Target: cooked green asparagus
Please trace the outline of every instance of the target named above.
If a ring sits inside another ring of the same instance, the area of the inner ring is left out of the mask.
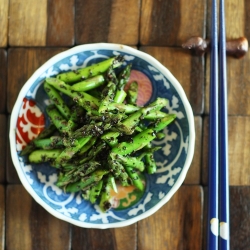
[[[44,89],[53,103],[46,108],[47,115],[51,125],[47,128],[22,151],[20,155],[27,155],[30,163],[38,164],[44,162],[49,162],[51,166],[57,168],[58,172],[57,186],[61,188],[66,192],[82,192],[82,197],[93,203],[99,202],[102,211],[106,211],[111,207],[110,198],[110,189],[117,191],[115,182],[119,182],[123,186],[133,185],[142,193],[145,185],[140,176],[146,173],[151,174],[156,172],[157,168],[154,158],[154,152],[161,148],[152,146],[151,142],[156,138],[162,138],[167,136],[161,131],[176,119],[175,115],[166,113],[164,109],[168,102],[166,98],[158,98],[144,107],[140,107],[136,103],[138,95],[138,82],[132,82],[126,92],[124,87],[128,83],[133,65],[129,64],[122,68],[124,59],[121,55],[78,70],[62,73],[53,78],[47,78],[44,82]],[[70,98],[70,102],[66,101]]]

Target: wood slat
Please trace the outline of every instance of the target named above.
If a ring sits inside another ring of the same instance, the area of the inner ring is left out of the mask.
[[[48,8],[48,12],[47,16],[48,16],[46,44],[48,46],[70,46],[74,44],[74,0],[54,0],[52,1],[48,1],[48,5],[47,10]]]
[[[7,77],[7,51],[3,49],[0,49],[0,87],[1,91],[0,106],[0,113],[5,113],[6,111],[6,95]]]
[[[10,18],[9,25],[9,44],[12,46],[45,46],[46,44],[47,17],[47,0],[40,0],[38,4],[34,4],[34,0],[28,0],[24,1],[20,0],[9,0],[9,14]]]
[[[5,168],[6,174],[6,180],[8,184],[12,183],[19,184],[21,183],[16,170],[13,163],[11,156],[10,149],[10,143],[9,139],[5,141],[7,146],[6,149],[6,170]],[[8,132],[9,130],[10,116],[7,117],[8,121]]]
[[[142,45],[175,46],[181,46],[186,40],[192,36],[199,36],[203,37],[205,33],[205,20],[206,0],[197,0],[189,1],[184,0],[172,1],[149,0],[142,0],[141,10],[140,27],[140,42]]]
[[[191,186],[183,185],[170,200],[170,201],[154,214],[138,223],[138,250],[151,249],[157,250],[168,249],[176,249],[180,250],[185,249],[199,250],[202,249],[202,236],[203,192],[201,186]]]
[[[250,53],[247,53],[242,59],[238,59],[227,57],[227,75],[228,97],[228,115],[250,115],[250,73],[249,69],[250,65]],[[206,87],[205,94],[206,92],[205,101],[205,113],[208,114],[209,112],[210,78],[210,71],[209,67],[206,67]],[[210,58],[208,55],[206,64],[209,65],[210,63]]]
[[[7,144],[8,146],[7,139],[8,139],[7,136],[8,132],[7,131],[7,122],[6,115],[2,114],[0,114],[0,183],[4,183],[5,181],[5,172],[6,164]]]
[[[246,187],[230,187],[230,234],[231,232],[230,249],[233,250],[245,250],[249,248],[250,244],[250,237],[249,239],[250,231],[250,187],[248,186]]]
[[[38,5],[32,0],[23,1],[21,0],[10,0],[10,9],[9,14],[10,18],[9,25],[9,45],[14,46],[70,46],[74,44],[74,0],[63,1],[57,0],[50,1],[46,0],[41,0]]]
[[[250,2],[248,1],[244,1],[244,8],[243,6],[244,14],[244,33],[243,31],[244,36],[248,39],[249,42],[250,40],[250,14],[249,16],[250,8]],[[234,10],[233,12],[235,12]]]
[[[228,150],[229,164],[229,181],[230,185],[250,185],[250,160],[249,156],[250,138],[250,116],[229,116],[228,121],[228,134],[229,146]],[[205,185],[207,185],[208,179],[208,117],[205,117],[204,122],[204,126],[203,145],[202,180]]]
[[[49,59],[53,56],[65,50],[65,48],[26,48],[28,49],[22,48],[11,48],[8,52],[8,73],[7,96],[7,109],[10,114],[13,107],[19,92],[22,87],[28,79],[34,72],[38,68]],[[13,74],[13,69],[15,69],[15,74]]]
[[[140,0],[113,0],[112,5],[112,10],[111,14],[109,31],[108,38],[108,42],[115,43],[120,43],[130,45],[137,45],[139,40],[139,33],[138,35],[139,27],[140,4]]]
[[[185,92],[193,110],[194,114],[203,114],[203,101],[204,91],[204,59],[201,57],[192,56],[191,54],[182,49],[177,48],[161,47],[143,46],[139,49],[153,56],[166,67],[170,70],[171,73],[175,76],[182,86]]]
[[[187,175],[184,181],[184,184],[200,184],[201,182],[201,167],[202,147],[202,118],[199,116],[195,116],[195,146],[193,159],[189,170],[188,171]]]
[[[207,227],[208,217],[207,219],[208,215],[208,189],[206,185],[204,188],[203,186],[204,199],[203,216],[204,220],[203,218],[203,236],[202,245],[203,245],[202,249],[207,249],[207,234],[208,232]]]
[[[5,249],[5,218],[5,187],[4,185],[0,185],[0,249],[3,250]]]
[[[8,185],[7,189],[6,204],[6,249],[19,249],[32,250],[49,249],[53,250],[57,249],[66,250],[70,250],[70,225],[52,216],[33,200],[24,188],[20,185]]]
[[[76,44],[88,43],[103,42],[119,43],[129,45],[138,45],[139,28],[140,0],[109,0],[105,1],[91,0],[80,1],[82,0],[76,0],[75,5],[75,20]]]
[[[9,4],[9,0],[1,0],[0,3],[0,31],[1,29],[0,36],[0,47],[7,47],[8,35],[8,16]]]
[[[86,229],[73,226],[72,231],[72,249],[77,250],[94,250],[98,249],[105,250],[137,250],[137,228],[136,224],[134,224],[129,226],[121,228],[109,229],[99,230],[101,229]]]

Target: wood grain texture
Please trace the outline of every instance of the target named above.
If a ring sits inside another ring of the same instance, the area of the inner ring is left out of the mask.
[[[188,171],[187,175],[184,181],[184,184],[200,184],[201,182],[201,167],[202,147],[202,119],[200,116],[196,116],[194,117],[195,125],[195,146],[193,159],[189,170]]]
[[[46,46],[47,17],[47,0],[41,0],[37,1],[31,0],[22,1],[24,0],[9,0],[10,5],[9,10],[9,14],[10,18],[9,23],[9,44],[12,46]]]
[[[173,1],[169,0],[165,1],[157,0],[142,0],[141,8],[140,29],[140,44],[144,45],[173,46],[179,46],[191,36],[199,36],[204,37],[205,33],[205,21],[206,1],[195,0],[191,1],[179,0]]]
[[[250,115],[250,73],[249,69],[250,65],[250,53],[248,53],[241,59],[235,59],[227,56],[227,75],[228,97],[228,115]],[[205,101],[205,113],[208,114],[209,112],[209,106],[210,84],[210,67],[206,67],[206,87],[205,94],[206,92]],[[210,65],[210,58],[208,55],[206,65]]]
[[[206,186],[204,187],[203,188],[204,199],[203,212],[203,236],[202,245],[203,245],[202,249],[207,249],[207,236],[208,230],[207,228],[208,224],[207,226],[208,218],[208,187]]]
[[[52,1],[48,0],[48,17],[47,30],[46,45],[49,46],[70,46],[74,44],[74,0],[54,0]]]
[[[184,50],[178,48],[162,47],[143,46],[139,49],[153,56],[166,67],[170,70],[170,71],[181,84],[186,94],[195,115],[201,114],[203,113],[204,91],[204,58],[192,56],[192,55]]]
[[[75,0],[75,30],[76,44],[98,42],[107,42],[108,38],[108,32],[110,21],[111,10],[112,4],[112,0],[103,1],[93,0],[87,0],[83,1],[79,0]]]
[[[108,42],[115,43],[120,43],[128,45],[137,45],[139,40],[139,27],[140,5],[140,0],[113,0],[109,31],[108,38]]]
[[[22,87],[28,79],[34,72],[38,68],[49,59],[53,56],[65,50],[65,48],[31,48],[27,49],[23,48],[11,48],[8,52],[8,73],[7,96],[7,111],[10,113],[13,107],[19,92]],[[15,74],[13,74],[13,69],[15,69]]]
[[[248,186],[246,187],[230,187],[230,201],[231,199],[230,206],[230,238],[231,236],[230,245],[230,249],[233,250],[245,250],[249,249],[250,243],[250,236],[249,238],[250,232],[250,187]]]
[[[250,14],[249,16],[250,10],[250,2],[248,0],[244,0],[244,34],[243,32],[244,36],[248,39],[249,42],[250,40]]]
[[[67,223],[57,219],[51,215],[35,202],[27,192],[21,185],[10,185],[7,187],[6,206],[6,222],[7,226],[6,235],[6,249],[34,250],[46,249],[56,250],[54,249],[67,250],[70,248],[70,225]]]
[[[129,226],[121,228],[109,229],[99,230],[101,229],[85,229],[73,226],[72,231],[72,249],[77,250],[99,250],[97,249],[104,250],[137,250],[137,226],[138,225],[134,224]]]
[[[6,115],[2,114],[0,114],[0,183],[4,183],[5,181],[5,174],[6,164],[7,146],[6,144],[8,132],[7,129],[7,120]]]
[[[226,36],[228,39],[237,38],[244,36],[246,36],[249,40],[250,38],[250,29],[249,31],[250,26],[249,22],[250,16],[249,17],[250,4],[248,0],[228,0],[226,1],[225,2],[225,10],[226,32]],[[207,17],[207,37],[210,38],[211,36],[211,0],[208,0]]]
[[[5,217],[5,187],[4,185],[0,185],[0,250],[4,250],[5,248]]]
[[[8,35],[8,16],[9,4],[9,0],[1,0],[0,3],[0,31],[1,29],[0,36],[0,47],[7,47]]]
[[[105,1],[91,0],[80,1],[82,0],[76,0],[75,5],[75,30],[76,44],[88,43],[103,42],[119,43],[129,45],[137,45],[138,42],[139,30],[140,0],[109,0]]]
[[[0,249],[13,250],[38,250],[43,249],[76,250],[80,249],[109,250],[117,249],[121,250],[206,249],[207,200],[208,125],[209,103],[209,54],[204,57],[196,57],[179,47],[192,36],[210,37],[211,0],[164,0],[51,0],[0,0],[0,109]],[[196,137],[194,157],[192,163],[182,186],[166,205],[153,215],[133,225],[123,228],[101,230],[80,228],[56,219],[36,203],[22,186],[11,159],[9,149],[8,130],[8,120],[18,93],[23,85],[36,69],[52,56],[66,49],[61,47],[93,42],[112,42],[130,45],[152,55],[170,70],[182,85],[194,112]],[[228,71],[229,148],[230,208],[231,250],[249,250],[250,240],[250,160],[249,156],[250,140],[250,52],[245,57],[239,60],[228,57],[227,65]],[[250,42],[250,0],[226,0],[226,33],[227,39],[245,36]],[[45,48],[30,48],[35,46]]]
[[[229,181],[230,185],[250,185],[250,160],[249,156],[250,138],[250,116],[229,116],[228,121],[228,135],[229,145],[228,149],[229,165]],[[205,117],[204,122],[203,148],[202,176],[202,180],[205,185],[207,185],[208,179],[208,121],[208,117]]]
[[[10,149],[10,143],[8,139],[6,139],[6,166],[5,170],[6,174],[6,180],[7,184],[13,183],[15,184],[19,184],[21,183],[16,170],[13,163],[11,156]],[[7,131],[9,131],[10,118],[10,114],[7,118],[7,127],[8,127]],[[6,136],[7,138],[7,135]]]
[[[193,186],[183,185],[171,199],[169,202],[153,215],[139,222],[138,223],[138,250],[146,250],[179,249],[177,250],[187,249],[198,250],[202,249],[202,226],[203,192],[201,186]]]
[[[5,113],[6,111],[6,95],[7,77],[7,51],[3,49],[0,49],[0,88],[2,95],[1,93],[0,104],[0,113]]]

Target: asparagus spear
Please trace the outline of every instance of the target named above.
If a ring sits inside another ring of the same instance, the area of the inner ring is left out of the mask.
[[[91,148],[91,150],[89,150],[87,155],[83,155],[83,157],[77,160],[76,159],[76,164],[82,164],[89,161],[94,160],[95,160],[95,159],[101,152],[105,150],[106,146],[107,146],[105,142],[100,142],[100,143],[96,145],[97,146]]]
[[[43,130],[42,131],[40,134],[27,145],[26,146],[22,151],[20,155],[22,156],[30,154],[34,149],[35,151],[36,146],[35,145],[35,141],[37,140],[46,138],[53,134],[56,130],[56,128],[54,124],[51,124]]]
[[[118,89],[123,89],[125,85],[126,85],[129,80],[131,72],[132,64],[128,64],[120,73],[118,77]]]
[[[58,90],[63,93],[67,95],[72,98],[74,102],[78,103],[78,105],[82,106],[85,110],[90,111],[97,110],[99,106],[99,100],[94,97],[90,95],[85,92],[80,92],[72,91],[70,86],[66,84],[62,81],[56,78],[47,78],[46,81],[49,85],[51,85]]]
[[[139,110],[140,108],[140,107],[133,105],[121,103],[118,103],[114,101],[114,102],[108,104],[106,110],[107,111],[112,111],[116,110],[118,112],[123,112],[127,114],[130,114],[134,112]]]
[[[114,99],[114,101],[118,103],[122,103],[124,101],[127,94],[126,93],[123,89],[124,89],[124,87],[128,81],[130,76],[132,64],[128,64],[121,72],[118,77],[117,90]]]
[[[78,92],[84,91],[88,91],[98,87],[104,84],[105,83],[105,79],[103,75],[98,75],[93,77],[92,77],[80,82],[76,83],[75,84],[71,86],[71,89]]]
[[[118,154],[123,155],[127,155],[131,153],[139,150],[145,146],[150,142],[156,137],[153,129],[147,129],[132,137],[131,142],[122,142],[117,145],[118,146],[113,147],[111,151]]]
[[[152,174],[156,172],[157,168],[156,163],[154,159],[154,157],[152,153],[150,153],[145,156],[146,169],[148,174]]]
[[[66,192],[72,192],[74,193],[79,191],[85,188],[95,182],[96,182],[100,181],[103,177],[103,176],[107,174],[108,172],[107,170],[99,169],[101,170],[96,170],[96,171],[92,173],[88,176],[82,178],[78,181],[74,183],[71,183],[66,186]]]
[[[29,162],[34,163],[42,163],[52,161],[54,160],[61,154],[62,150],[63,149],[49,149],[51,150],[37,149],[39,150],[34,150],[29,156]]]
[[[99,205],[101,210],[104,212],[110,209],[111,207],[111,199],[110,192],[112,188],[112,176],[108,176],[106,180],[105,180],[103,184],[103,188],[101,194],[101,198],[100,203]]]
[[[70,116],[70,120],[71,120],[76,123],[79,124],[83,124],[84,122],[85,111],[84,108],[76,104],[72,106],[70,110],[71,114]]]
[[[110,168],[114,177],[120,180],[121,184],[124,186],[128,186],[130,182],[129,177],[126,171],[125,170],[124,166],[119,162],[111,159],[108,160],[109,166]]]
[[[95,203],[97,199],[100,195],[102,190],[103,184],[103,180],[100,180],[97,184],[91,187],[89,197],[90,202],[93,204]]]
[[[120,103],[119,104],[123,103],[126,98],[127,94],[124,90],[118,90],[117,89],[116,94],[114,98],[114,102],[116,103]]]
[[[103,129],[103,125],[100,121],[99,123],[84,125],[80,128],[74,131],[74,132],[71,136],[71,137],[76,139],[83,136],[87,136],[92,135],[90,136],[98,137],[103,134],[104,128]]]
[[[72,175],[63,173],[64,172],[59,172],[58,181],[57,179],[56,185],[59,187],[64,187],[70,183],[73,183],[79,181],[80,178],[78,176],[74,178],[73,179]]]
[[[158,120],[157,121],[153,127],[152,127],[156,133],[157,132],[158,132],[165,128],[165,127],[175,120],[176,116],[175,114],[170,114]]]
[[[110,81],[107,85],[105,89],[104,89],[102,93],[102,97],[103,97],[99,107],[98,113],[102,114],[108,111],[108,107],[112,102],[113,101],[116,88],[116,86],[114,82]]]
[[[53,87],[50,85],[45,81],[44,86],[44,88],[46,92],[50,98],[54,103],[60,112],[63,116],[64,118],[69,119],[71,115],[70,109],[68,107],[65,103],[58,91]]]
[[[115,56],[117,57],[110,58],[106,60],[87,67],[75,71],[65,72],[67,73],[62,73],[57,76],[58,79],[67,83],[73,83],[78,81],[82,79],[86,79],[92,76],[92,77],[99,74],[103,73],[108,70],[109,67],[112,66],[114,68],[118,67],[123,63],[124,59],[122,56]]]
[[[76,124],[70,120],[68,121],[64,118],[56,107],[55,105],[48,105],[46,109],[48,115],[55,126],[62,134],[65,134],[70,135],[75,127],[76,127]]]
[[[118,132],[108,131],[110,132],[107,132],[101,136],[101,139],[105,141],[106,143],[112,147],[116,145],[118,143],[118,139],[116,138],[121,134]]]
[[[157,98],[156,101],[153,102],[147,106],[139,109],[139,110],[133,113],[126,119],[119,123],[118,128],[122,132],[126,134],[130,135],[134,133],[134,130],[141,120],[146,116],[150,114],[150,112],[154,112],[159,110],[165,106],[167,102],[167,100],[162,98]]]
[[[157,111],[152,111],[144,116],[145,119],[148,120],[157,120],[157,119],[165,117],[169,115],[169,114],[166,113],[159,110],[155,110]]]
[[[97,137],[101,136],[104,132],[105,131],[109,130],[112,126],[114,126],[118,123],[124,118],[124,114],[120,113],[115,115],[113,114],[106,114],[106,113],[100,116],[94,116],[90,117],[90,122],[89,120],[88,124],[84,125],[78,129],[74,131],[71,136],[73,138],[78,138],[82,136],[92,135],[93,136]]]
[[[143,172],[145,167],[144,164],[144,163],[140,158],[136,157],[126,156],[126,157],[122,155],[111,152],[110,155],[110,157],[114,160],[118,161],[119,162],[124,166],[126,167],[130,167],[138,170],[142,172]]]
[[[97,139],[96,137],[91,137],[91,139],[84,145],[83,146],[78,152],[77,155],[80,156],[87,152],[91,147],[92,149],[92,147],[95,143]]]
[[[139,150],[145,146],[154,139],[155,139],[156,135],[155,132],[157,132],[161,130],[165,127],[171,122],[175,119],[175,115],[170,115],[172,116],[167,116],[161,119],[157,122],[153,128],[149,128],[144,130],[138,134],[133,137],[132,136],[131,142],[123,142],[119,143],[116,147],[112,148],[112,152],[122,155],[126,155]]]
[[[60,155],[56,158],[55,163],[59,165],[65,164],[65,162],[68,162],[81,148],[82,147],[91,139],[91,136],[86,136],[88,137],[83,137],[78,139],[78,142],[76,146],[66,148],[66,149],[62,151]]]
[[[78,181],[82,178],[90,174],[96,170],[101,165],[97,162],[91,162],[89,163],[84,164],[77,166],[72,164],[66,165],[63,167],[59,174],[59,176],[56,185],[59,187],[64,187],[71,183],[74,183]]]
[[[127,91],[127,99],[126,97],[127,103],[132,104],[136,104],[138,96],[138,83],[134,81],[135,82],[130,83],[129,87]]]
[[[63,139],[61,137],[57,136],[51,136],[53,137],[42,139],[41,139],[34,140],[34,143],[35,147],[43,149],[49,149],[62,148],[64,146],[63,141]]]
[[[131,179],[134,186],[141,191],[145,190],[144,189],[144,186],[142,181],[137,171],[134,169],[130,167],[125,167],[126,171]]]
[[[156,172],[157,168],[156,163],[154,159],[154,154],[153,156],[154,151],[158,150],[160,148],[158,147],[153,148],[151,143],[149,143],[145,148],[144,152],[142,153],[140,157],[143,157],[141,156],[145,155],[145,167],[148,174],[152,174]]]

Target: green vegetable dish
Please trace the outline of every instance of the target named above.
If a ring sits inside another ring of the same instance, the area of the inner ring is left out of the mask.
[[[155,139],[164,137],[162,130],[175,119],[175,115],[166,113],[161,110],[169,103],[167,99],[159,98],[143,107],[137,105],[138,87],[137,82],[131,83],[125,92],[124,87],[129,81],[132,65],[123,66],[124,57],[117,56],[78,70],[58,74],[55,78],[46,78],[43,85],[45,91],[51,100],[51,104],[47,106],[46,111],[51,123],[39,135],[24,148],[20,155],[27,155],[30,163],[38,164],[44,162],[49,162],[51,166],[58,169],[58,175],[57,186],[61,188],[66,192],[81,192],[83,198],[93,203],[98,203],[102,211],[106,211],[111,207],[110,196],[111,190],[117,191],[116,185],[128,186],[132,185],[140,191],[144,190],[145,186],[141,177],[143,173],[154,174],[157,169],[153,154],[160,147],[155,147],[150,143]]]

